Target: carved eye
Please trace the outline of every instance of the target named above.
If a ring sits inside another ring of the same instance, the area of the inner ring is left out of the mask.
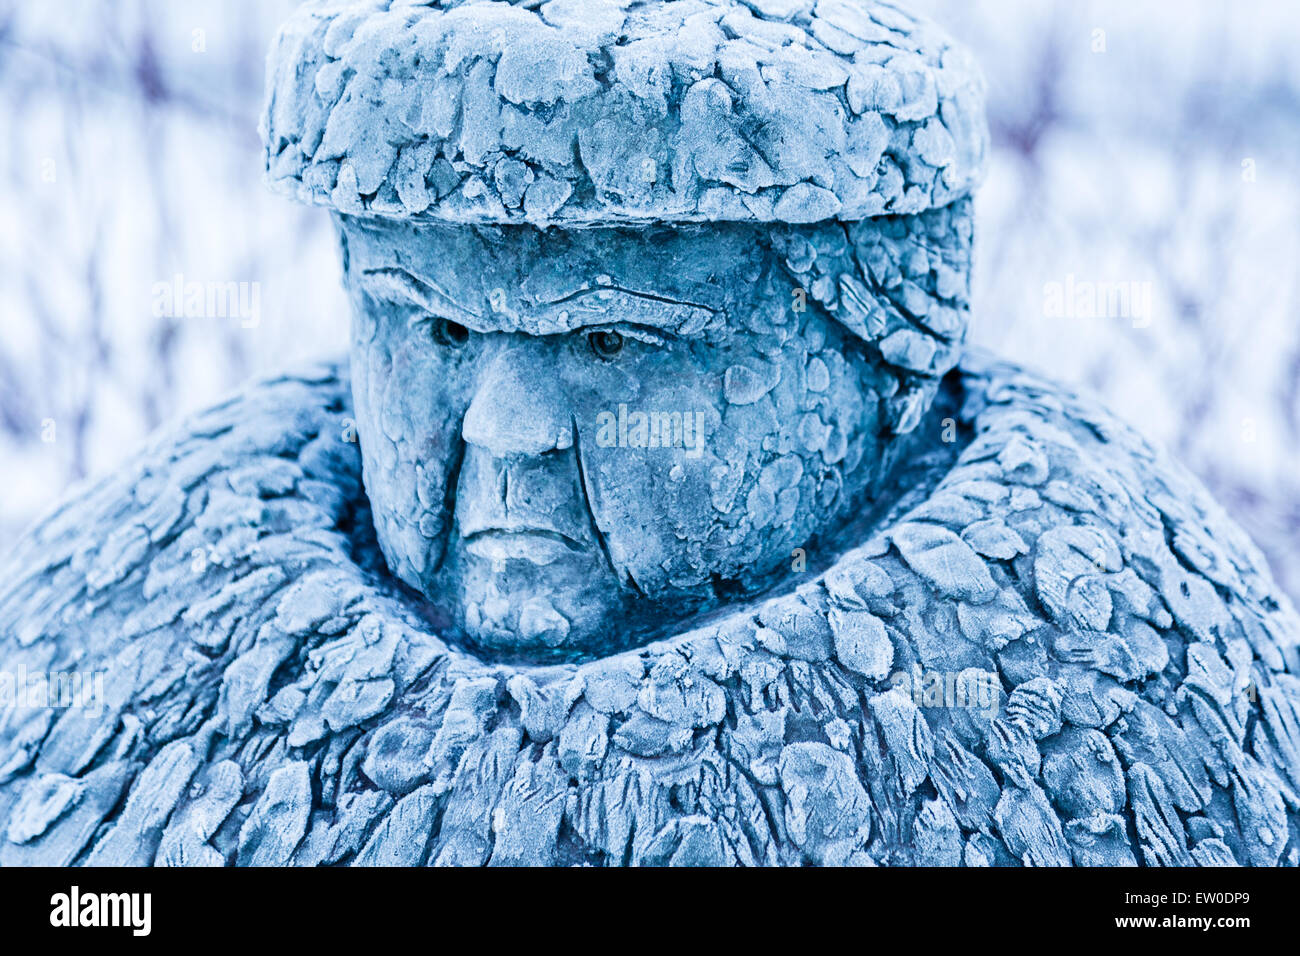
[[[623,348],[625,339],[619,333],[606,330],[590,332],[587,337],[590,348],[599,358],[608,359],[615,357]]]
[[[432,324],[432,333],[435,341],[444,346],[457,349],[463,347],[468,340],[469,332],[467,328],[453,321],[443,318],[436,318]]]

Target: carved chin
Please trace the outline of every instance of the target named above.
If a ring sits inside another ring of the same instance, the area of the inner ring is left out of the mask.
[[[468,639],[481,650],[548,657],[607,652],[625,644],[621,634],[612,632],[608,622],[620,616],[625,606],[625,595],[601,555],[571,542],[538,534],[482,533],[457,542],[449,559],[448,573],[444,578],[447,597],[455,598],[455,613]]]

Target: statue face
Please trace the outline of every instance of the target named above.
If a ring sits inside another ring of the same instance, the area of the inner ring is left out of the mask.
[[[608,652],[642,640],[649,630],[773,581],[869,486],[883,457],[880,403],[872,386],[877,373],[851,335],[802,299],[758,227],[740,225],[543,232],[527,226],[467,227],[340,217],[346,279],[354,302],[353,383],[365,478],[380,543],[394,573],[451,613],[468,640],[484,650],[540,657]]]

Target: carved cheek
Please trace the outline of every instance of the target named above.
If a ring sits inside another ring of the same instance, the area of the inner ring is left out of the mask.
[[[607,538],[614,564],[630,573],[643,589],[678,589],[707,583],[709,572],[705,542],[712,539],[718,518],[710,506],[710,473],[717,460],[712,442],[721,420],[716,375],[685,362],[666,360],[662,352],[654,354],[660,367],[649,366],[615,402],[594,391],[586,393],[579,416],[579,442],[595,521]]]
[[[364,461],[366,490],[374,506],[374,520],[381,544],[395,572],[413,586],[426,590],[427,579],[442,560],[449,524],[448,489],[459,460],[459,422],[465,402],[459,396],[464,390],[460,377],[450,374],[422,337],[411,332],[398,310],[376,309],[378,335],[353,351],[354,393]]]

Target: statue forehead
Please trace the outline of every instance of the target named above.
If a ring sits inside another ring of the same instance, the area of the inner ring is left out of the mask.
[[[541,230],[530,226],[470,226],[338,216],[338,223],[347,240],[349,280],[388,298],[404,297],[479,331],[502,331],[544,335],[618,321],[661,328],[679,335],[703,334],[740,321],[763,302],[776,261],[763,228],[744,224]]]

